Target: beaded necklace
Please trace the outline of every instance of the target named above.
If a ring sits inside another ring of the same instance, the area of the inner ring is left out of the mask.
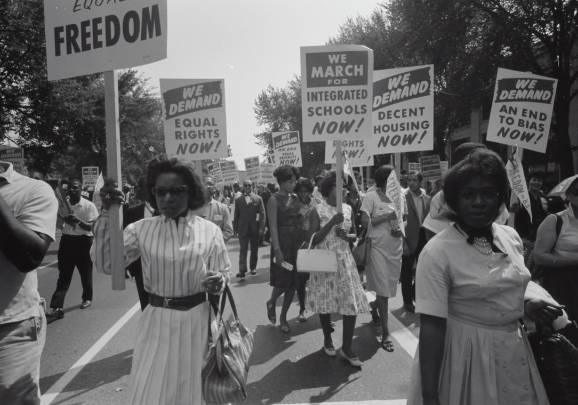
[[[491,255],[493,252],[489,242],[486,237],[479,238],[474,236],[473,241],[473,246],[481,253],[485,255]],[[456,227],[460,233],[467,237],[467,233],[461,229],[461,227],[456,222]],[[490,247],[488,251],[487,247]]]

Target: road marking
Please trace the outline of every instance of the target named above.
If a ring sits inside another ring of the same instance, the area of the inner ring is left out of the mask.
[[[395,400],[380,400],[358,401],[332,402],[323,402],[324,405],[406,405],[406,399],[397,399]],[[291,404],[294,405],[316,405],[311,403],[302,403],[300,404]]]
[[[57,261],[59,260],[57,260],[53,262],[48,264],[41,267],[39,267],[35,270],[39,270],[44,269],[44,268],[49,267],[59,262]]]
[[[411,357],[413,358],[416,352],[418,344],[418,340],[412,332],[407,329],[391,312],[389,312],[388,321],[388,326],[390,330],[390,334]],[[375,300],[375,296],[371,293],[366,291],[367,298],[371,301]]]
[[[93,358],[132,317],[140,308],[140,302],[138,302],[101,337],[76,363],[42,396],[40,405],[49,405],[78,374]]]

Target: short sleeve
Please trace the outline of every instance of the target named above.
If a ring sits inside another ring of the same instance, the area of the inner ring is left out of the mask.
[[[50,186],[46,183],[38,181],[38,184],[32,188],[26,199],[24,204],[18,212],[16,217],[20,223],[29,229],[35,232],[44,234],[48,236],[54,241],[55,237],[58,204],[53,191]]]
[[[374,207],[374,196],[373,192],[369,192],[366,196],[363,201],[361,207],[361,211],[364,211],[369,217],[373,213]]]
[[[92,203],[90,203],[89,208],[87,214],[87,222],[93,222],[97,219],[99,215],[98,211],[96,207],[97,206]]]
[[[435,242],[427,245],[420,255],[416,272],[416,312],[419,313],[444,318],[448,318],[448,298],[451,286],[451,282],[448,271],[449,265],[447,258],[440,247]]]

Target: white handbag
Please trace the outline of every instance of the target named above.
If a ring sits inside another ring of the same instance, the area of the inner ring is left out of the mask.
[[[337,273],[337,252],[327,249],[327,245],[325,243],[325,249],[311,249],[312,241],[315,234],[313,234],[310,241],[308,249],[300,249],[297,253],[297,260],[296,264],[298,272],[313,273]]]

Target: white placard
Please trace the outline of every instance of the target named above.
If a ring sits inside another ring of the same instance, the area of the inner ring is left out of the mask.
[[[92,189],[95,187],[97,180],[99,177],[99,167],[82,167],[82,182],[84,187],[89,187],[87,188]]]
[[[419,156],[420,167],[420,171],[422,175],[424,180],[432,180],[441,179],[442,175],[440,160],[439,155],[431,155],[427,156]]]
[[[25,170],[24,163],[24,152],[23,148],[15,147],[8,147],[0,150],[0,161],[12,163],[13,166],[13,170],[20,174],[24,174]]]
[[[506,167],[508,178],[511,188],[516,195],[522,206],[524,206],[530,217],[530,221],[532,222],[532,215],[531,204],[524,173],[519,154],[515,153],[509,157]]]
[[[374,71],[372,131],[373,137],[373,153],[378,154],[433,150],[434,132],[433,120],[434,116],[434,96],[433,85],[434,69],[433,65],[420,66]]]
[[[275,165],[272,163],[261,163],[260,166],[260,172],[261,172],[259,181],[265,183],[275,183],[276,179],[273,175],[273,173],[275,169]]]
[[[247,178],[253,182],[254,183],[258,181],[259,181],[260,175],[260,163],[259,158],[257,155],[256,157],[246,158],[244,159],[245,163],[246,172]]]
[[[167,58],[167,0],[112,1],[108,0],[44,0],[45,27],[48,77],[49,81],[145,65]]]
[[[275,166],[290,165],[297,167],[302,167],[302,160],[301,149],[298,131],[289,131],[285,132],[273,132],[272,137],[274,152]]]
[[[357,167],[364,166],[374,166],[374,160],[373,155],[370,151],[370,147],[367,145],[372,142],[368,140],[347,140],[341,141],[342,145],[342,151],[345,157],[351,166]],[[325,164],[335,164],[336,160],[335,154],[336,150],[336,141],[327,141],[325,147]]]
[[[554,101],[556,92],[557,80],[532,74],[500,68],[498,70],[493,101],[486,139],[490,141],[515,146],[539,152],[545,153],[546,151]]]
[[[221,161],[219,163],[221,172],[222,180],[222,184],[227,185],[231,185],[239,181],[239,177],[238,176],[236,163],[233,161]]]
[[[365,46],[357,45],[334,45],[327,46],[301,47],[301,66],[303,141],[308,142],[327,141],[349,139],[371,139],[371,112],[373,81],[373,51]]]
[[[226,121],[224,80],[220,79],[160,79],[162,98],[166,153],[190,160],[198,160],[222,158],[228,157]]]
[[[213,178],[214,184],[218,186],[223,186],[221,171],[219,162],[215,162],[213,163],[209,163],[207,166],[208,171],[209,175]]]

